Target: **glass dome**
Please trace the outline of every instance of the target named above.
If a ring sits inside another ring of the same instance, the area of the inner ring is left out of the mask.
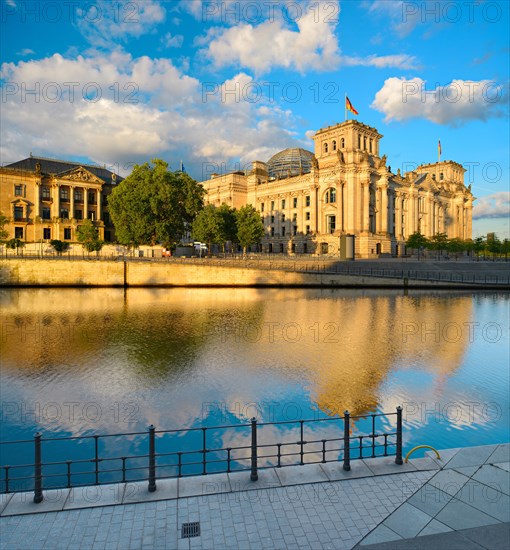
[[[282,179],[308,173],[310,172],[315,158],[313,153],[307,150],[300,148],[290,148],[279,152],[272,157],[267,163],[269,178]]]

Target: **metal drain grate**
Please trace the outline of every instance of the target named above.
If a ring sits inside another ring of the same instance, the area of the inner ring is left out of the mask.
[[[189,522],[191,523],[186,523],[182,524],[181,531],[181,538],[189,538],[196,537],[200,536],[200,523],[198,522]]]

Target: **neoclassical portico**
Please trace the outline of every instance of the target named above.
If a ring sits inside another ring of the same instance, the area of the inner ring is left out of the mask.
[[[237,208],[245,204],[251,204],[261,213],[267,231],[262,242],[264,250],[272,252],[306,253],[315,252],[335,254],[339,252],[340,235],[351,234],[356,236],[356,254],[362,258],[382,254],[402,255],[405,250],[405,241],[416,230],[428,237],[444,232],[451,238],[471,239],[472,207],[474,198],[469,188],[464,186],[464,168],[456,162],[448,161],[422,165],[402,176],[399,169],[395,175],[387,163],[386,155],[379,156],[379,143],[382,136],[376,129],[354,120],[319,130],[314,136],[315,152],[298,149],[287,149],[275,155],[267,162],[254,161],[251,170],[218,176],[214,175],[202,184],[208,192],[206,200],[218,206],[223,203]]]

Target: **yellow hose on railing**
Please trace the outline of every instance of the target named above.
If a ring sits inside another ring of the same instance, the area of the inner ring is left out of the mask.
[[[415,447],[407,453],[406,457],[404,462],[407,463],[410,456],[414,452],[419,449],[426,448],[433,450],[435,452],[437,459],[441,460],[440,454],[439,453],[436,449],[431,446],[427,445],[420,445]]]

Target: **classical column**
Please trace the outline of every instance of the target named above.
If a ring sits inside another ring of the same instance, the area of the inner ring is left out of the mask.
[[[97,192],[97,221],[101,221],[102,219],[102,214],[101,207],[102,209],[101,198],[101,189],[98,189]]]
[[[70,191],[70,204],[69,219],[73,219],[74,217],[74,193],[75,187],[73,186],[69,186]]]
[[[379,232],[384,233],[389,233],[388,222],[388,185],[384,184],[379,187],[380,195],[380,204],[379,208],[380,212],[378,218]]]
[[[82,188],[83,192],[83,219],[87,219],[88,217],[88,188]]]
[[[363,219],[361,230],[368,232],[370,228],[369,226],[370,196],[369,182],[365,182],[361,185],[363,186],[362,203],[362,221]]]
[[[344,214],[343,207],[344,209],[343,198],[343,187],[344,187],[341,181],[337,186],[337,229],[343,232],[344,228]]]
[[[395,192],[395,235],[396,239],[400,240],[402,235],[402,212],[403,214],[402,205],[402,192]]]
[[[35,186],[35,198],[34,203],[35,201],[35,207],[34,211],[36,217],[40,217],[40,187],[41,183],[36,181]]]

